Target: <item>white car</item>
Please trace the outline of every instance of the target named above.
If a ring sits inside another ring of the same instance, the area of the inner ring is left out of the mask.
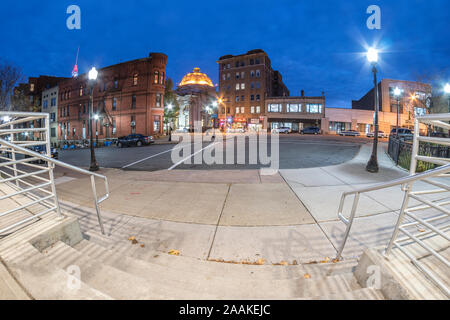
[[[355,130],[345,130],[347,131],[342,131],[338,134],[341,136],[360,136],[360,132],[359,132]]]
[[[271,131],[274,133],[280,133],[289,134],[291,131],[292,130],[288,127],[279,127],[281,128],[276,128]]]
[[[381,138],[385,138],[387,137],[386,133],[385,133],[382,131],[378,131],[378,137]],[[370,132],[365,135],[370,138],[373,137],[374,137],[375,133],[374,132]]]

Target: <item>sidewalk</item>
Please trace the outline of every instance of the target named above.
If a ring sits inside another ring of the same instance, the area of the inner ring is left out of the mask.
[[[356,188],[405,176],[407,172],[397,168],[384,152],[384,146],[380,146],[378,155],[380,172],[374,175],[364,170],[371,151],[370,145],[363,145],[358,155],[349,162],[335,166],[306,169],[281,170],[279,175],[261,176],[257,170],[227,170],[219,171],[181,170],[148,172],[111,169],[102,169],[101,173],[107,175],[110,186],[110,198],[100,205],[109,235],[125,240],[132,236],[141,236],[152,241],[146,245],[165,252],[174,249],[179,250],[182,255],[204,259],[232,261],[255,261],[262,258],[269,263],[279,263],[283,261],[305,263],[334,258],[346,226],[336,217],[341,193]],[[361,195],[356,219],[344,253],[345,259],[359,256],[366,247],[385,245],[391,236],[403,195],[400,186]],[[66,210],[79,217],[84,232],[89,232],[93,225],[97,226],[89,178],[82,176],[67,176],[57,177],[57,190]],[[344,212],[347,216],[353,197],[348,197]],[[99,195],[104,192],[100,180],[97,187]],[[418,184],[418,189],[425,186]]]

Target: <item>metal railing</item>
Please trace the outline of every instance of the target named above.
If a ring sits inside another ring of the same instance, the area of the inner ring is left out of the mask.
[[[8,225],[0,230],[0,234],[40,217],[48,213],[55,212],[62,217],[55,184],[53,169],[57,165],[76,172],[90,176],[91,184],[96,212],[101,231],[104,235],[103,222],[100,211],[99,205],[109,197],[109,185],[105,176],[74,166],[52,158],[50,143],[50,123],[49,114],[44,113],[10,112],[0,112],[0,184],[5,183],[15,191],[4,195],[0,195],[0,201],[22,195],[33,201],[18,205],[12,209],[3,211],[0,208],[0,217],[11,215],[38,204],[44,207],[43,211],[32,214],[28,217]],[[105,193],[101,198],[97,196],[95,177],[104,179]],[[40,147],[40,150],[31,150],[30,147]],[[36,161],[45,163],[43,165],[35,164]],[[49,175],[44,177],[41,175]]]
[[[427,199],[422,196],[450,192],[450,185],[440,181],[430,179],[440,177],[450,177],[450,159],[444,158],[420,155],[418,154],[420,142],[450,146],[450,138],[441,138],[420,136],[419,125],[422,123],[450,130],[450,124],[442,121],[450,121],[450,114],[435,114],[416,117],[410,169],[410,175],[402,178],[343,193],[341,199],[338,211],[338,217],[346,226],[343,240],[338,250],[336,259],[341,259],[352,226],[357,212],[360,195],[364,193],[397,186],[401,186],[404,195],[397,222],[384,254],[387,258],[391,253],[393,248],[397,248],[410,259],[412,263],[440,288],[450,298],[450,290],[437,274],[423,263],[419,261],[420,257],[416,257],[415,253],[407,248],[411,243],[416,243],[450,270],[450,262],[441,254],[424,240],[425,237],[438,236],[448,242],[446,249],[450,244],[449,230],[450,226],[450,210],[444,207],[450,205],[449,196],[435,200]],[[438,165],[438,167],[421,173],[416,173],[417,161],[429,162]],[[354,194],[353,201],[349,217],[344,217],[343,210],[346,198]],[[419,181],[432,185],[434,189],[418,191],[412,191],[413,184]],[[430,208],[440,213],[430,217],[419,215]],[[409,207],[410,199],[413,199],[423,204]],[[410,227],[420,227],[415,234]],[[399,238],[400,233],[405,236]]]

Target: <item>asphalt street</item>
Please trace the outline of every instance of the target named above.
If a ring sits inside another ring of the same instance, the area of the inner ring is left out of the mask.
[[[256,169],[269,166],[261,162],[262,158],[258,157],[257,163],[250,161],[250,154],[259,154],[260,150],[264,154],[264,148],[253,153],[248,151],[253,148],[252,143],[246,138],[245,145],[245,157],[241,156],[238,163],[238,149],[236,139],[234,145],[234,152],[231,163],[226,161],[231,145],[228,139],[223,145],[219,145],[214,142],[192,143],[190,152],[178,144],[154,144],[149,146],[121,148],[111,147],[94,149],[99,166],[107,168],[118,168],[126,170],[137,170],[152,171],[168,169],[173,170],[188,169],[192,170],[237,169]],[[279,169],[306,168],[334,165],[345,162],[353,158],[357,153],[361,144],[366,143],[370,140],[366,138],[327,136],[280,135],[279,144]],[[59,160],[81,167],[88,167],[90,162],[90,149],[79,149],[59,151]],[[206,164],[203,159],[205,154],[224,159],[224,164]],[[271,160],[271,144],[267,143],[268,160]],[[219,157],[215,150],[223,150],[223,156]],[[172,159],[173,148],[177,155],[177,159]]]

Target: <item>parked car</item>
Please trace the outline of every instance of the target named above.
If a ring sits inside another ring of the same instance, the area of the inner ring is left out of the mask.
[[[281,128],[276,128],[272,130],[272,132],[277,133],[283,133],[287,134],[291,133],[291,128],[287,127],[279,127]]]
[[[398,130],[398,134],[397,136],[396,129],[397,128],[395,128],[391,130],[390,137],[392,137],[399,136],[397,137],[401,140],[413,140],[413,133],[410,129],[404,128],[399,128]]]
[[[378,137],[381,138],[387,138],[386,132],[385,134],[383,131],[378,131]],[[375,133],[376,132],[370,132],[366,134],[366,136],[372,138],[370,137],[374,137]]]
[[[314,135],[320,134],[320,128],[316,127],[309,127],[304,129],[303,129],[299,132],[302,134],[316,134]]]
[[[144,145],[148,145],[155,142],[152,136],[145,136],[141,134],[129,134],[131,135],[120,137],[118,138],[117,145],[120,148],[127,146],[135,146],[139,147]]]
[[[360,132],[359,132],[355,130],[345,130],[347,131],[342,131],[338,134],[341,136],[359,136],[361,135]]]
[[[39,153],[43,155],[46,155],[46,146],[44,145],[40,145],[38,146],[34,146],[30,148],[33,151]],[[52,147],[51,150],[51,158],[56,159],[58,159],[59,155],[57,149]],[[32,163],[45,163],[45,161],[41,160],[35,160],[37,161],[32,161]],[[30,158],[33,156],[25,155],[25,158]]]

